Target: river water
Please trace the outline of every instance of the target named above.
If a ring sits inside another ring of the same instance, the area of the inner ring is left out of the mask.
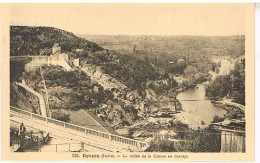
[[[197,88],[191,89],[189,89],[177,95],[177,99],[179,100],[182,105],[183,110],[182,114],[189,124],[191,128],[197,129],[198,127],[203,128],[207,127],[212,121],[215,115],[216,116],[223,117],[226,112],[226,111],[222,109],[215,106],[214,105],[210,100],[207,100],[205,89],[207,82],[204,82],[204,83],[197,85]],[[187,100],[198,100],[196,101],[185,101]]]
[[[197,129],[198,127],[203,128],[207,127],[212,121],[215,115],[216,116],[223,117],[226,112],[226,111],[222,109],[217,107],[209,100],[207,100],[205,88],[208,82],[204,82],[204,83],[199,84],[198,83],[197,88],[189,89],[185,91],[180,93],[177,95],[177,99],[179,100],[182,105],[183,110],[182,114],[189,124],[191,128]],[[220,72],[218,75],[225,75],[234,67],[232,63],[227,61],[228,60],[218,60],[215,62],[217,62],[221,61],[222,65],[220,68]],[[213,81],[217,75],[213,72],[211,72],[213,79],[212,77]],[[187,100],[196,100],[194,101],[185,101]]]

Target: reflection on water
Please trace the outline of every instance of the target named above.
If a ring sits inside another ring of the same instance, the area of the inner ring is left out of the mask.
[[[223,117],[226,112],[226,111],[220,108],[214,106],[214,105],[210,100],[206,100],[207,98],[205,94],[205,87],[207,82],[204,82],[204,83],[197,85],[197,88],[191,89],[189,89],[177,95],[177,99],[179,100],[182,105],[183,110],[183,114],[185,118],[189,123],[191,128],[199,128],[197,127],[203,128],[207,127],[211,122],[213,120],[214,116],[218,116]],[[185,101],[187,100],[199,100],[197,101]]]

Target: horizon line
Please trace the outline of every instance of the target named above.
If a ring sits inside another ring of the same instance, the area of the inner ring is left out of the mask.
[[[40,25],[24,25],[10,24],[9,27],[13,26],[28,27],[41,27],[54,28],[66,31],[72,33],[77,36],[81,35],[85,35],[100,36],[188,36],[205,37],[222,37],[239,36],[245,36],[245,34],[240,34],[224,35],[200,35],[202,34],[197,35],[181,34],[183,35],[169,34],[89,34],[77,33],[60,28],[60,27]]]
[[[164,34],[81,34],[79,33],[75,34],[75,33],[73,34],[77,36],[80,35],[85,35],[100,36],[190,36],[205,37],[223,37],[238,36],[245,36],[245,34],[240,34],[224,35],[197,35],[181,34],[183,35],[179,34],[181,35],[169,34],[170,35]]]

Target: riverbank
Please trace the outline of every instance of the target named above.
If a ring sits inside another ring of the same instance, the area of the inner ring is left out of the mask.
[[[192,127],[189,123],[185,117],[182,110],[181,112],[180,110],[180,113],[175,114],[175,118],[177,122],[178,121],[185,125],[187,125],[189,128],[193,128]]]
[[[224,101],[224,100],[222,101],[213,101],[211,102],[215,104],[214,105],[223,109],[227,111],[227,114],[225,114],[225,117],[229,119],[245,118],[245,106],[243,106],[243,105],[232,102]]]
[[[182,92],[177,95],[177,99],[179,100],[182,105],[182,110],[183,108],[182,114],[184,118],[188,123],[190,127],[190,128],[194,129],[201,128],[206,128],[211,123],[215,116],[223,117],[226,113],[226,111],[222,109],[215,106],[211,101],[207,99],[205,90],[206,82],[203,83],[199,84],[198,84],[196,88],[186,90],[186,91]]]

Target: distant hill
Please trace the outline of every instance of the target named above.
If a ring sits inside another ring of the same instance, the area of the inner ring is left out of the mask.
[[[59,43],[62,47],[62,51],[65,52],[70,52],[74,49],[81,49],[94,52],[97,51],[103,50],[103,48],[94,43],[82,38],[76,36],[72,33],[67,31],[52,27],[43,27],[21,26],[10,26],[10,55],[12,56],[25,55],[47,55],[51,54],[51,47],[52,47],[54,43]]]
[[[80,37],[87,38],[90,40],[95,42],[101,46],[108,49],[115,50],[121,53],[132,53],[135,45],[138,52],[139,50],[139,55],[144,54],[144,55],[161,56],[161,54],[172,55],[195,57],[202,56],[230,56],[236,58],[239,56],[244,55],[245,49],[245,35],[223,36],[168,36],[144,35],[139,35],[135,36],[131,35],[79,35]]]
[[[51,27],[42,27],[20,26],[10,26],[10,56],[27,55],[49,55],[52,53],[51,49],[54,43],[59,43],[61,46],[62,52],[70,53],[70,55],[75,55],[79,54],[74,49],[82,49],[82,51],[79,55],[81,62],[81,66],[86,66],[86,64],[90,64],[98,66],[103,69],[104,73],[108,74],[121,82],[130,88],[135,90],[148,81],[149,80],[155,80],[164,78],[164,72],[160,72],[156,70],[156,67],[154,67],[147,62],[133,55],[131,56],[118,53],[116,51],[112,51],[105,49],[97,44],[86,39],[75,36],[73,33],[63,30]],[[12,78],[12,80],[16,80],[21,73],[17,74],[12,73],[15,79]]]

